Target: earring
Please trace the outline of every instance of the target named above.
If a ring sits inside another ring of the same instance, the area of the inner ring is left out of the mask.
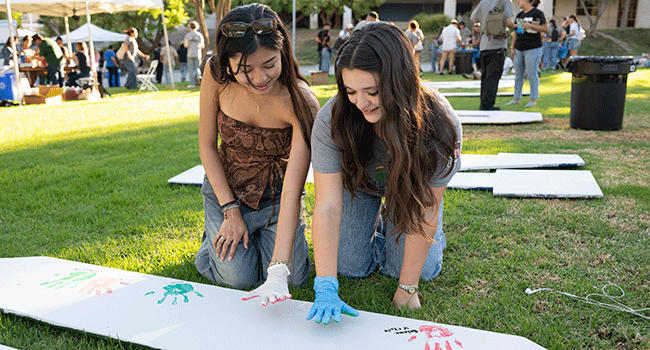
[[[226,69],[227,74],[232,76],[233,75],[234,75],[230,66],[227,66]]]

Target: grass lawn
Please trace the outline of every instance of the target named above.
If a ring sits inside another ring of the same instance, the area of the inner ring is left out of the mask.
[[[377,273],[366,279],[341,279],[341,299],[362,310],[524,336],[549,349],[650,349],[650,321],[629,314],[603,309],[548,292],[526,295],[523,290],[547,287],[581,296],[600,292],[603,285],[612,281],[626,291],[620,302],[637,309],[650,307],[650,99],[650,70],[643,69],[629,75],[623,130],[610,132],[577,130],[569,128],[571,77],[569,73],[542,73],[540,99],[532,111],[543,112],[544,122],[534,124],[487,126],[464,125],[464,153],[495,154],[499,152],[577,153],[587,162],[582,169],[591,170],[604,193],[603,199],[581,200],[502,198],[485,191],[446,190],[445,198],[445,228],[448,243],[441,275],[432,282],[420,282],[422,308],[415,311],[395,310],[390,303],[397,281]],[[53,106],[0,107],[0,257],[49,256],[208,284],[192,265],[204,223],[200,187],[168,185],[167,179],[200,163],[197,144],[199,90],[183,88],[140,94],[122,89],[109,89],[114,96],[95,103],[72,101]],[[22,349],[140,349],[144,347],[51,326],[22,317],[0,313],[0,344]],[[477,109],[479,98],[449,98],[455,109]],[[312,283],[303,288],[291,289],[295,299],[313,301]],[[312,87],[322,104],[335,92],[335,85]],[[427,72],[425,80],[463,79],[455,75],[440,77]],[[313,202],[313,187],[308,185],[308,214]],[[503,108],[509,98],[500,96],[496,103]],[[523,103],[509,110],[523,110]]]

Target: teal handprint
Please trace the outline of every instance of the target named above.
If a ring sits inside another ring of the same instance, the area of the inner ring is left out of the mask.
[[[173,299],[172,305],[177,305],[177,296],[182,296],[185,303],[189,302],[188,293],[193,292],[200,297],[204,296],[193,289],[192,285],[185,283],[180,283],[178,284],[174,284],[168,285],[162,288],[165,290],[163,298],[156,303],[160,304],[163,303],[167,296],[172,295],[174,296],[174,301]],[[145,294],[146,295],[154,294],[156,292],[152,291]]]

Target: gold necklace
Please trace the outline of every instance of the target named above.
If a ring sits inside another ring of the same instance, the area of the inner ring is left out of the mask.
[[[247,88],[243,87],[249,94],[256,105],[257,113],[261,112],[260,111],[260,104],[258,104],[253,95]],[[263,105],[271,96],[270,92],[269,92],[267,97],[266,98],[261,104]]]

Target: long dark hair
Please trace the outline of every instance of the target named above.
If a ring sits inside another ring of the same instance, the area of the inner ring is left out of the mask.
[[[299,67],[292,54],[291,45],[287,31],[279,16],[268,6],[256,3],[237,7],[226,14],[217,28],[216,47],[216,54],[210,58],[209,62],[213,77],[218,83],[227,85],[232,82],[236,82],[235,73],[230,71],[229,59],[238,53],[242,53],[242,58],[244,65],[249,55],[253,54],[259,47],[281,51],[281,58],[282,70],[278,80],[287,88],[291,97],[294,112],[300,124],[303,138],[310,148],[310,137],[313,124],[313,116],[298,84],[298,79],[308,82],[299,72]],[[277,23],[277,30],[271,33],[263,35],[258,35],[249,30],[241,37],[226,37],[221,31],[221,26],[226,23],[235,22],[242,22],[249,23],[260,19],[274,19]],[[246,74],[246,77],[250,83],[250,78]]]
[[[403,233],[418,233],[431,240],[424,232],[423,224],[427,224],[424,208],[437,204],[428,181],[440,167],[450,159],[454,162],[454,147],[458,139],[453,122],[441,102],[425,87],[421,85],[418,69],[411,53],[412,46],[402,31],[394,25],[378,22],[368,24],[353,32],[339,52],[336,63],[337,98],[332,107],[332,138],[342,149],[343,181],[347,190],[354,195],[357,189],[372,192],[380,191],[366,173],[365,167],[373,157],[373,140],[376,133],[384,142],[390,155],[388,167],[389,175],[385,192],[387,216],[395,225],[395,231],[400,232],[396,239]],[[385,115],[374,125],[366,120],[361,112],[348,98],[342,76],[342,69],[356,69],[379,74],[379,92]]]

